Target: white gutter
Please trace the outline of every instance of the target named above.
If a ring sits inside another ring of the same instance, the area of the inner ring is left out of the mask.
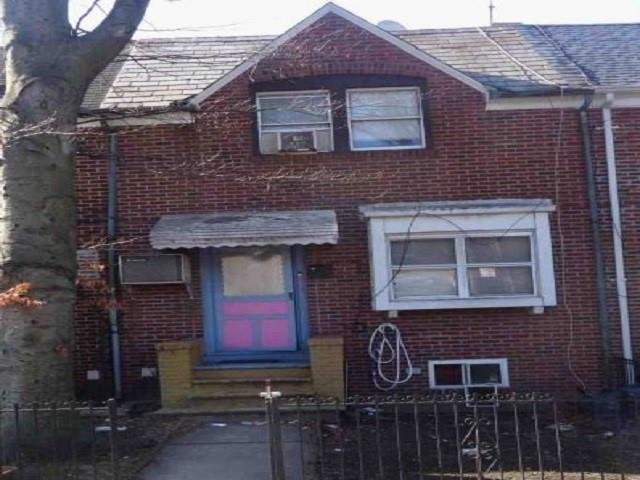
[[[614,98],[614,93],[608,93],[602,109],[604,129],[606,162],[607,166],[608,185],[612,223],[617,293],[620,316],[622,347],[625,364],[625,384],[635,384],[635,375],[633,363],[633,353],[630,326],[627,291],[624,258],[624,253],[617,176],[615,149],[615,144],[611,112],[611,108]]]

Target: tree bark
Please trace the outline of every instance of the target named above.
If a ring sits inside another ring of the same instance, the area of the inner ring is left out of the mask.
[[[129,41],[145,11],[149,0],[116,0],[112,11],[95,31],[79,38],[69,25],[67,0],[5,0],[0,5],[0,14],[5,26],[4,45],[7,90],[0,107],[0,289],[5,290],[23,282],[31,283],[30,297],[43,302],[40,307],[0,306],[0,388],[4,401],[15,402],[73,399],[72,363],[73,313],[75,294],[76,260],[74,164],[74,135],[78,112],[88,85]]]

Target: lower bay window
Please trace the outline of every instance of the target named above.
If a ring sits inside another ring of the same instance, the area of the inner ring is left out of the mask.
[[[533,307],[537,309],[556,304],[548,214],[554,208],[548,200],[494,200],[463,202],[435,202],[416,204],[385,204],[362,207],[361,211],[369,223],[369,241],[372,272],[373,308],[380,310],[467,308],[496,307]]]
[[[517,234],[501,235],[495,232],[494,236],[473,236],[469,234],[457,234],[446,237],[424,238],[406,240],[389,238],[391,262],[391,293],[393,298],[399,300],[425,297],[466,298],[500,295],[531,295],[535,294],[533,255],[531,249],[531,236],[527,234]]]

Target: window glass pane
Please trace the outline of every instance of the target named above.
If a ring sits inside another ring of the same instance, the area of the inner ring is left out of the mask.
[[[283,261],[283,254],[261,249],[248,253],[236,253],[225,254],[222,259],[223,292],[225,296],[258,296],[283,294],[285,291]]]
[[[462,386],[464,384],[463,379],[463,367],[459,364],[435,364],[434,369],[435,385],[439,386],[454,385],[458,385]]]
[[[454,239],[423,239],[419,240],[397,241],[391,241],[391,261],[393,266],[408,265],[443,265],[456,263],[455,246]]]
[[[533,290],[532,271],[531,267],[474,267],[467,270],[468,274],[470,294],[473,296],[492,295],[497,295],[534,294]]]
[[[526,262],[531,261],[531,255],[530,238],[527,236],[505,236],[501,237],[474,237],[466,239],[467,261],[470,263],[490,263],[513,262]]]
[[[422,132],[419,120],[381,120],[379,121],[358,121],[352,122],[352,139],[354,148],[368,148],[401,147],[420,146],[422,143]]]
[[[427,270],[402,270],[398,271],[394,279],[393,284],[394,293],[396,298],[424,296],[432,296],[453,295],[457,295],[457,282],[455,269],[429,269]]]
[[[327,95],[318,95],[314,96],[260,97],[259,106],[262,124],[284,124],[286,125],[299,124],[328,123],[328,113],[330,109],[329,100]]]
[[[469,364],[470,376],[470,380],[471,384],[498,384],[502,383],[501,373],[499,364]]]
[[[371,91],[364,91],[350,92],[349,96],[351,111],[351,117],[354,119],[363,119],[381,117],[395,117],[420,116],[420,109],[419,105],[420,101],[418,90],[377,91],[372,89]]]

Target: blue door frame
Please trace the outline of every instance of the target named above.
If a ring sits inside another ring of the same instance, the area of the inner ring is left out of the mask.
[[[219,266],[221,254],[226,250],[210,248],[200,250],[201,285],[204,328],[204,340],[203,363],[208,364],[222,363],[287,362],[302,363],[308,361],[308,348],[307,341],[309,337],[307,294],[304,258],[304,252],[302,246],[288,247],[290,260],[284,267],[290,269],[290,275],[285,275],[290,278],[293,295],[292,299],[297,350],[273,351],[262,351],[228,352],[221,351],[219,343],[220,333],[219,327],[220,309],[222,298],[221,294],[222,276]]]

